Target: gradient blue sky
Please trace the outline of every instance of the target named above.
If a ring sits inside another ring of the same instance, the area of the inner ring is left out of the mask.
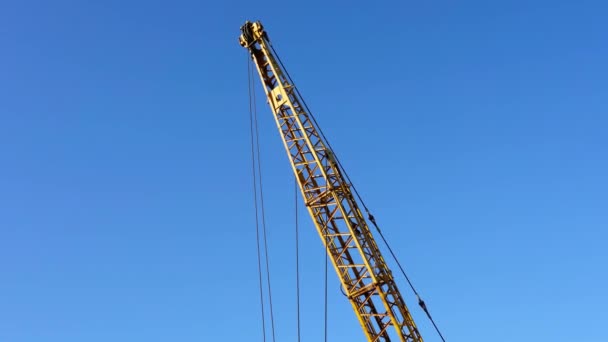
[[[213,341],[261,341],[249,142],[246,51],[237,44],[240,25],[247,19],[262,20],[284,62],[407,269],[450,342],[563,341],[605,342],[608,300],[608,152],[608,6],[602,1],[422,1],[362,2],[303,1],[298,3],[239,1],[6,1],[0,3],[0,342]],[[277,341],[295,341],[293,179],[268,107],[260,100],[259,109]],[[321,341],[323,304],[323,249],[308,217],[301,217],[302,269],[302,321],[304,341]],[[364,341],[348,302],[340,294],[335,276],[330,272],[329,341]],[[401,277],[397,278],[426,341],[438,341]]]

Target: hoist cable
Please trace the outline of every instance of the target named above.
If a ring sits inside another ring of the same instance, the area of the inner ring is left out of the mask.
[[[324,286],[324,292],[325,290],[324,299],[324,342],[327,342],[328,328],[328,262],[329,250],[329,246],[327,238],[326,239],[326,244],[325,263]]]
[[[252,90],[251,67],[249,56],[247,56],[248,74],[249,105],[250,130],[251,144],[252,175],[253,180],[255,217],[257,252],[259,286],[262,323],[263,342],[266,342],[266,332],[263,289],[262,272],[261,260],[260,237],[258,210],[257,191],[257,182],[255,162],[255,152],[253,114],[252,105]]]
[[[272,297],[270,273],[269,259],[266,224],[265,219],[265,212],[262,177],[259,137],[259,133],[257,115],[257,108],[255,92],[255,86],[252,93],[253,103],[253,113],[255,129],[257,153],[257,160],[259,184],[260,202],[263,235],[265,255],[266,271],[268,291],[270,316],[272,337],[272,341],[275,342],[275,331],[273,310]]]
[[[325,244],[326,248],[325,253],[325,264],[324,285],[324,289],[325,293],[324,298],[324,341],[327,342],[328,312],[328,267],[329,247],[329,243],[326,237],[325,239]],[[310,116],[320,133],[323,138],[327,141],[319,127],[319,126],[311,112],[300,93],[298,89],[294,87],[303,104],[307,110]],[[270,42],[268,43],[290,82],[293,86],[294,83],[279,57],[274,48]],[[328,143],[328,147],[331,148]]]
[[[434,326],[441,339],[445,342],[444,338],[431,316],[425,303],[421,298],[398,260],[396,256],[377,225],[373,216],[363,200],[354,184],[331,146],[330,142],[324,134],[320,126],[317,122],[315,118],[303,97],[299,91],[289,73],[285,67],[276,51],[269,41],[269,45],[285,73],[287,78],[295,90],[311,119],[315,125],[322,139],[332,153],[338,167],[343,174],[350,185],[359,201],[368,215],[368,218],[374,225],[391,254],[414,293],[418,299],[418,303]]]
[[[296,264],[296,286],[297,308],[297,341],[300,342],[301,340],[300,325],[300,287],[299,264],[299,238],[298,215],[298,184],[297,179],[294,178],[294,200],[295,204],[294,208],[295,220],[295,242]]]
[[[369,219],[373,224],[390,253],[393,258],[397,264],[402,273],[406,279],[409,285],[416,296],[417,297],[419,306],[422,308],[433,325],[436,331],[439,335],[441,339],[445,342],[445,340],[439,329],[433,319],[425,303],[422,299],[410,280],[389,244],[376,222],[374,216],[369,213]]]

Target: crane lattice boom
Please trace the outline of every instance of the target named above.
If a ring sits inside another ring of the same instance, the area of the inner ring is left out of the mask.
[[[418,342],[423,341],[390,271],[372,235],[368,225],[334,156],[307,109],[279,60],[261,23],[248,21],[241,27],[240,44],[248,50],[259,73],[268,102],[272,111],[307,209],[326,248],[339,279],[362,327],[368,341],[395,341]]]

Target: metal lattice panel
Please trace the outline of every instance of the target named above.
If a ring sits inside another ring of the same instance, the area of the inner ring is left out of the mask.
[[[260,76],[286,150],[308,210],[326,247],[333,265],[364,331],[369,341],[388,341],[395,340],[411,342],[423,342],[390,272],[373,237],[366,221],[358,207],[350,188],[333,158],[333,154],[321,137],[292,85],[271,51],[267,36],[260,23],[247,23],[242,29],[241,44],[249,49]]]

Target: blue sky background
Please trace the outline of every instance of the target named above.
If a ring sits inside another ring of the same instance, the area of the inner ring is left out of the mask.
[[[240,25],[247,19],[262,20],[284,62],[431,310],[448,341],[568,341],[605,342],[608,277],[608,155],[608,43],[608,6],[601,1],[461,1],[300,2],[204,1],[3,1],[0,9],[0,342],[184,341],[261,341],[249,138],[246,51],[237,44]],[[293,177],[268,108],[259,101],[262,156],[277,341],[295,341]],[[324,251],[309,218],[301,215],[303,341],[319,341],[322,337]],[[329,341],[364,341],[363,335],[347,301],[341,295],[333,272],[329,282]],[[426,341],[439,341],[401,278],[397,279]]]

